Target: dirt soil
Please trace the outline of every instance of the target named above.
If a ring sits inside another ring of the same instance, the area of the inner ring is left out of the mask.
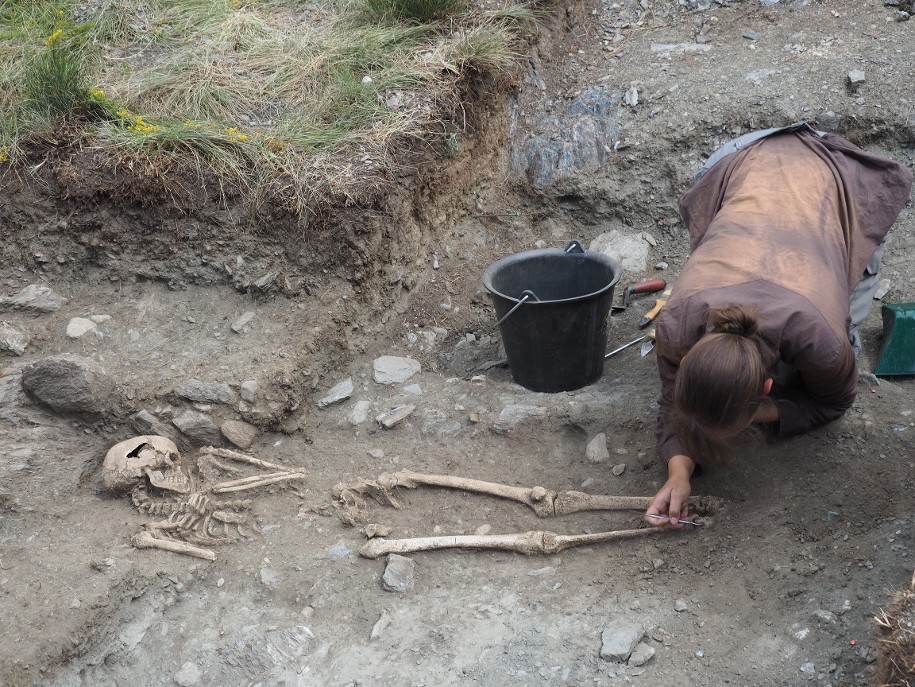
[[[688,253],[674,201],[711,150],[735,134],[804,119],[909,165],[915,164],[915,25],[882,0],[732,2],[591,0],[552,8],[512,91],[482,86],[456,153],[394,180],[391,193],[368,206],[346,207],[308,226],[279,212],[269,218],[208,200],[186,211],[122,201],[114,187],[48,152],[48,164],[4,178],[0,297],[32,284],[46,284],[68,301],[53,314],[2,313],[2,319],[33,337],[22,357],[4,351],[0,383],[0,682],[12,685],[538,685],[868,685],[877,653],[873,617],[911,578],[915,560],[915,389],[910,378],[863,379],[856,404],[841,421],[795,440],[744,449],[733,470],[709,472],[694,482],[694,493],[722,497],[729,504],[711,529],[583,547],[548,556],[457,550],[414,554],[413,588],[400,593],[382,589],[385,560],[359,557],[364,535],[318,507],[330,503],[334,484],[403,469],[599,494],[652,495],[665,479],[652,437],[658,387],[653,355],[640,357],[637,346],[609,360],[600,381],[575,392],[539,395],[514,384],[500,357],[491,301],[480,284],[484,266],[516,251],[593,239],[610,229],[651,242],[644,269],[624,273],[622,284],[657,275],[674,280]],[[244,542],[218,547],[215,562],[131,547],[130,538],[149,518],[101,487],[100,464],[109,446],[138,433],[129,416],[144,409],[164,422],[195,406],[174,391],[190,379],[233,386],[256,381],[254,401],[199,406],[217,422],[243,419],[261,429],[249,453],[309,471],[303,486],[271,486],[251,495],[258,526]],[[399,490],[400,511],[369,502],[367,520],[391,527],[391,537],[538,530],[578,533],[639,527],[639,512],[582,514],[543,521],[522,505],[450,489]],[[95,360],[118,385],[120,403],[110,414],[78,417],[60,414],[22,393],[20,370],[31,363],[62,352]],[[599,145],[557,176],[538,178],[524,162],[530,140],[579,141],[569,104],[596,88],[613,104],[600,112]],[[888,302],[915,302],[915,211],[910,203],[897,221],[884,263]],[[628,622],[641,624],[654,657],[641,667],[600,658],[602,631]],[[423,369],[402,385],[375,384],[372,361],[383,355],[412,356]],[[611,321],[610,346],[633,339],[649,298]],[[881,340],[877,303],[863,329],[862,371],[873,370]],[[348,376],[355,382],[351,398],[320,410],[314,402]],[[403,402],[417,407],[405,421],[386,431],[373,418]],[[96,331],[74,339],[65,333],[72,317],[102,316]],[[610,456],[593,463],[585,446],[605,432]],[[352,414],[359,401],[369,402],[367,419],[354,425]],[[230,327],[246,311],[255,315],[238,333]],[[863,83],[848,85],[853,70],[863,70]],[[514,405],[524,419],[505,420]]]

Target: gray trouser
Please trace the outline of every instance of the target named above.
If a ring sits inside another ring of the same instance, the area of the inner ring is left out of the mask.
[[[861,351],[861,339],[858,330],[858,326],[868,315],[880,280],[879,269],[887,240],[885,237],[875,251],[867,265],[861,279],[852,292],[850,299],[850,315],[851,323],[849,331],[849,339],[854,349],[856,357]]]

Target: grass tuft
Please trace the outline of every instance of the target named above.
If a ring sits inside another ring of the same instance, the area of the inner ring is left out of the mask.
[[[384,18],[394,18],[424,24],[442,20],[466,7],[466,0],[365,0],[366,7],[376,16]]]
[[[24,76],[23,88],[25,109],[40,118],[51,120],[58,118],[71,118],[85,111],[88,100],[89,77],[85,54],[61,38],[61,30],[57,29],[46,41],[47,49],[40,53],[29,66]]]

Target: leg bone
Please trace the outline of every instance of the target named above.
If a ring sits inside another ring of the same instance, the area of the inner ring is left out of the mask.
[[[134,546],[139,549],[154,548],[188,555],[212,561],[216,559],[216,554],[212,551],[182,542],[157,538],[153,536],[150,532],[142,531],[133,536],[131,541]]]
[[[629,510],[646,510],[652,501],[651,497],[638,497],[594,495],[576,491],[554,492],[541,487],[525,488],[448,475],[434,475],[405,471],[382,475],[375,481],[363,480],[335,486],[332,494],[338,499],[348,492],[353,492],[370,495],[384,505],[388,502],[396,504],[390,492],[397,487],[414,489],[422,485],[457,489],[500,497],[523,503],[533,509],[539,517],[548,517],[584,511]],[[722,506],[723,501],[712,497],[691,497],[688,502],[691,507],[698,509],[700,514],[712,514]]]
[[[470,535],[427,537],[393,540],[380,538],[370,539],[358,552],[364,557],[373,559],[389,553],[408,553],[422,551],[458,548],[491,549],[514,551],[527,555],[540,554],[554,554],[569,548],[638,537],[657,535],[667,530],[652,527],[630,530],[622,530],[580,535],[558,535],[552,532],[536,531],[515,534],[497,535]]]

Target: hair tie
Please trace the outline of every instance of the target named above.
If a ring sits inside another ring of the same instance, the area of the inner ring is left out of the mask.
[[[725,328],[721,330],[721,333],[732,334],[741,336],[745,335],[745,331],[735,328]]]

